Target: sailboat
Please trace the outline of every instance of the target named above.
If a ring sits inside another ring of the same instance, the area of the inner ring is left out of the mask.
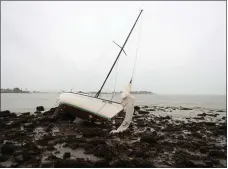
[[[125,54],[124,48],[136,24],[143,10],[140,10],[140,12],[135,22],[122,47],[118,46],[121,48],[118,54],[116,59],[111,68],[100,89],[98,91],[95,96],[84,95],[84,94],[79,93],[67,92],[60,94],[59,101],[60,105],[59,106],[56,110],[55,114],[57,114],[60,110],[64,108],[69,110],[67,112],[73,115],[82,119],[94,118],[101,119],[105,119],[109,120],[111,119],[119,113],[124,110],[124,105],[120,103],[105,99],[99,98],[99,96],[108,78],[114,67],[122,52],[124,52]],[[127,87],[127,91],[123,94],[128,95],[131,89],[131,86],[132,80],[131,78],[129,85],[128,89]]]

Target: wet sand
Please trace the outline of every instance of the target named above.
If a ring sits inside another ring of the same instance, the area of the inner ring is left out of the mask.
[[[63,111],[56,119],[50,118],[55,111],[55,107],[46,112],[26,113],[17,114],[7,111],[0,112],[0,140],[1,146],[0,163],[0,167],[226,167],[227,152],[226,137],[227,130],[226,117],[226,110],[216,109],[207,109],[198,107],[194,108],[176,107],[154,106],[135,106],[135,110],[132,123],[127,131],[117,134],[109,134],[110,131],[119,127],[125,117],[123,112],[111,121],[102,122],[100,121],[93,122],[78,120],[75,124],[73,118]]]

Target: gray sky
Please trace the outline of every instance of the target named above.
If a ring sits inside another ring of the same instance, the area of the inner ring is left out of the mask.
[[[96,2],[59,1],[53,2],[37,1],[9,2],[1,2],[1,88],[8,88],[18,87],[30,90],[53,91],[68,90],[97,91],[103,82],[120,49],[112,41],[122,45],[139,13],[139,9],[145,9],[125,48],[127,55],[122,54],[118,63],[103,90],[112,92],[117,71],[116,91],[123,90],[130,80],[133,69],[137,45],[139,48],[132,90],[148,90],[160,94],[225,94],[226,84],[226,38],[225,1],[210,1],[202,2],[186,1],[180,2],[168,1],[158,2],[148,1],[144,2],[140,1],[124,2],[115,1],[105,2],[100,1]]]

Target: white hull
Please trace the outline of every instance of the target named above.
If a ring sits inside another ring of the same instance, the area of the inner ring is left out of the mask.
[[[119,103],[113,102],[106,100],[101,99],[89,96],[81,95],[82,94],[68,93],[62,93],[60,96],[59,100],[60,104],[65,104],[90,113],[107,119],[111,119],[112,118],[116,115],[123,110],[123,106]]]

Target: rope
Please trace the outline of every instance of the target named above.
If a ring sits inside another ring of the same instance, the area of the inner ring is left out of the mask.
[[[133,80],[135,70],[137,58],[138,56],[138,52],[139,46],[140,36],[142,28],[142,18],[141,16],[140,25],[139,32],[137,41],[136,54],[134,64],[132,75],[131,80],[132,83],[132,78]]]

